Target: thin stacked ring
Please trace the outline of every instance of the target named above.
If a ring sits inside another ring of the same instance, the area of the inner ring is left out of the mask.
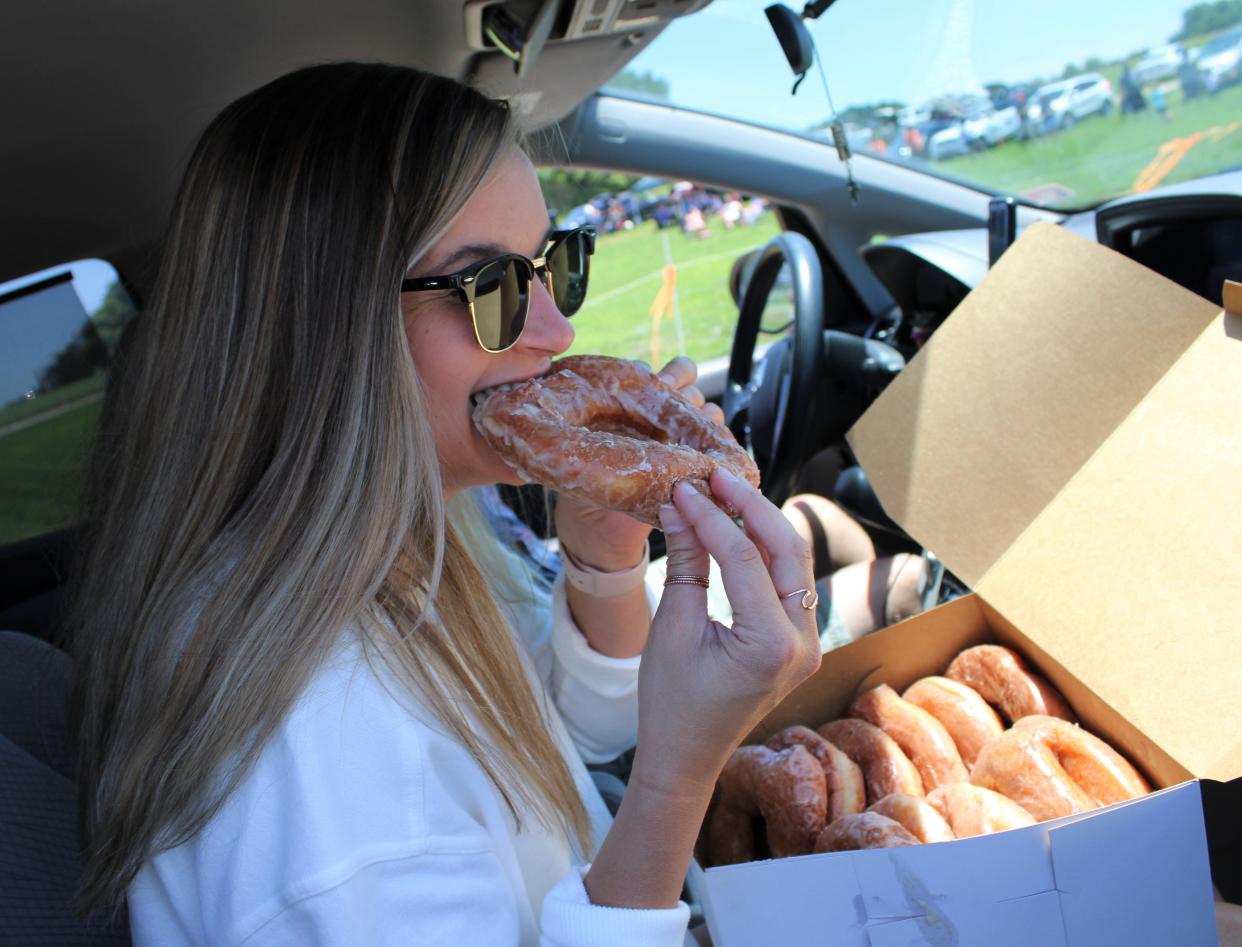
[[[705,589],[709,587],[709,580],[705,577],[694,575],[670,575],[665,578],[664,583],[666,587],[672,585],[691,585],[698,586]]]

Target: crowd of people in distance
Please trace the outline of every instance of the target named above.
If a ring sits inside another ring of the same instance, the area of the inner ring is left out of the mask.
[[[585,204],[569,212],[561,222],[565,226],[592,226],[601,234],[632,229],[646,220],[654,220],[659,229],[675,227],[688,234],[703,238],[710,237],[715,223],[726,230],[754,224],[768,208],[767,199],[742,195],[738,192],[723,192],[685,181],[676,183],[669,192],[641,195],[630,191],[598,195]]]

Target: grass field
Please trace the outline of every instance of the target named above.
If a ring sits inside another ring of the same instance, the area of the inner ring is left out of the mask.
[[[686,354],[698,361],[729,354],[737,310],[728,289],[728,278],[734,260],[745,251],[763,245],[780,230],[774,214],[766,213],[752,226],[725,231],[716,220],[711,220],[711,236],[703,238],[686,235],[673,227],[660,231],[651,220],[632,230],[600,235],[592,262],[591,281],[586,303],[573,320],[576,336],[572,353],[600,353],[645,360],[657,368],[676,354]],[[652,308],[664,285],[664,268],[670,261],[675,268],[676,314],[670,301],[658,319],[652,317]]]
[[[75,519],[83,472],[93,434],[97,426],[102,402],[97,400],[51,417],[44,421],[0,437],[0,524],[0,545],[69,524]]]
[[[989,187],[1000,193],[1022,194],[1042,185],[1058,184],[1073,193],[1065,201],[1066,206],[1085,207],[1122,194],[1144,191],[1158,185],[1187,180],[1242,163],[1242,85],[1236,85],[1213,95],[1184,102],[1176,82],[1166,84],[1169,120],[1163,120],[1152,110],[1124,117],[1117,115],[1087,118],[1069,129],[1028,141],[1010,141],[987,151],[935,163],[933,170]]]
[[[68,384],[49,392],[27,400],[19,400],[0,408],[0,432],[12,425],[32,417],[43,414],[63,405],[80,399],[101,398],[106,384],[106,374],[101,373]]]

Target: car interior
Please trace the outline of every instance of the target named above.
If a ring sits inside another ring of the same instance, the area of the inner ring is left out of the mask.
[[[54,2],[12,4],[0,40],[0,86],[7,91],[5,143],[0,154],[0,363],[23,359],[23,331],[57,300],[71,302],[62,334],[82,351],[90,342],[93,377],[105,378],[125,323],[140,318],[158,268],[163,227],[182,168],[198,132],[228,102],[289,70],[318,61],[361,59],[412,65],[469,82],[510,101],[539,135],[539,162],[669,180],[764,197],[775,213],[780,233],[733,262],[732,352],[701,365],[700,386],[759,462],[766,492],[776,503],[801,490],[833,497],[870,531],[878,549],[933,555],[887,517],[850,454],[844,435],[1022,229],[1035,221],[1050,221],[1116,250],[1219,303],[1222,278],[1242,279],[1242,172],[1229,170],[1070,211],[1005,198],[984,187],[862,150],[850,156],[829,141],[603,88],[675,22],[702,15],[712,0],[367,0],[274,0],[264,3],[70,5]],[[0,389],[0,407],[22,410],[0,421],[11,529],[0,540],[0,943],[129,943],[124,918],[77,920],[68,907],[79,869],[68,715],[70,663],[59,623],[72,586],[76,521],[66,500],[51,519],[21,518],[44,470],[17,440],[40,416],[39,393]],[[109,318],[84,334],[80,261],[107,261],[119,279]],[[761,314],[774,292],[790,296],[794,314],[785,332],[766,334]],[[104,394],[94,391],[41,413],[49,419]],[[539,526],[537,505],[515,490],[506,496]],[[948,574],[930,594],[941,599],[962,589]],[[81,472],[81,457],[61,458],[66,478]],[[64,369],[66,386],[84,377]]]

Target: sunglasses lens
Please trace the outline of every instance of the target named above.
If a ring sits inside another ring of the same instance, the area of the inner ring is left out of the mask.
[[[547,257],[547,266],[551,279],[554,299],[563,316],[570,317],[580,309],[585,299],[589,273],[589,238],[585,233],[577,232],[565,238]]]
[[[521,334],[528,313],[528,298],[531,275],[518,259],[497,260],[484,268],[477,275],[474,293],[474,314],[475,326],[481,346],[490,351],[501,351],[513,345]]]

